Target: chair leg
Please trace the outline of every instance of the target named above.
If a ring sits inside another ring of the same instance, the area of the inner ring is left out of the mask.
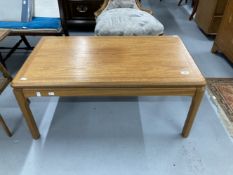
[[[184,0],[180,0],[178,4],[179,7],[183,1]],[[185,0],[186,5],[188,2],[188,0]]]
[[[7,126],[1,115],[0,116],[0,123],[3,127],[7,135],[10,137],[12,136],[12,134],[10,130]]]
[[[5,68],[3,64],[0,64],[0,72],[2,72],[3,76],[9,80],[10,82],[12,79],[12,78],[11,74],[7,71],[6,66]]]
[[[192,0],[192,7],[194,7],[195,1],[196,0]]]
[[[178,6],[180,6],[183,0],[180,0],[178,4]]]
[[[6,65],[1,53],[0,51],[0,62],[6,69]]]
[[[190,15],[189,20],[192,20],[194,16],[196,13],[198,7],[199,1],[200,0],[193,0],[194,5],[193,8],[192,14]]]

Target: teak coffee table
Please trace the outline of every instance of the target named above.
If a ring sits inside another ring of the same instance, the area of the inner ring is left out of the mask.
[[[182,132],[182,137],[187,137],[191,128],[205,89],[205,80],[198,69],[179,37],[173,36],[161,36],[157,37],[43,37],[14,79],[12,85],[14,92],[32,135],[33,139],[38,139],[40,136],[37,126],[29,106],[27,98],[33,96],[158,96],[192,96],[192,102]]]

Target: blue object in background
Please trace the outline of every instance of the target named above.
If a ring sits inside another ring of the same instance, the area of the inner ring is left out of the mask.
[[[60,18],[56,18],[38,17],[34,17],[33,16],[32,21],[28,22],[14,22],[0,21],[0,28],[15,29],[57,29],[61,28],[61,25]]]

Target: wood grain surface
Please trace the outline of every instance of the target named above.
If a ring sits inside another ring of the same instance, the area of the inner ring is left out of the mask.
[[[39,43],[27,60],[13,81],[12,86],[16,88],[19,87],[158,87],[201,86],[205,85],[205,80],[201,74],[180,38],[176,36],[142,37],[91,37],[79,36],[77,37],[43,37]]]
[[[188,137],[191,128],[193,123],[205,89],[205,79],[201,74],[180,38],[176,36],[142,37],[80,37],[44,37],[39,43],[27,60],[14,79],[12,84],[16,98],[22,111],[33,138],[38,139],[40,134],[28,102],[28,97],[35,96],[139,96],[164,95],[187,96],[192,96],[192,102],[182,132],[182,137]]]
[[[10,32],[10,30],[4,29],[0,29],[0,41],[6,37]]]

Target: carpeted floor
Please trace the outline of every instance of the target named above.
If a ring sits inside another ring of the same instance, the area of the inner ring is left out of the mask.
[[[208,78],[207,81],[208,88],[216,105],[218,108],[218,110],[221,114],[222,119],[224,122],[232,137],[233,137],[233,78]]]

